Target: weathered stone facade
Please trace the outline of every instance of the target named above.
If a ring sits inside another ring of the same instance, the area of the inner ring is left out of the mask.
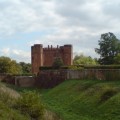
[[[4,82],[18,86],[23,87],[31,87],[46,88],[50,88],[54,87],[59,84],[66,80],[105,80],[109,81],[120,80],[120,69],[89,69],[73,70],[68,70],[60,69],[58,70],[41,70],[37,76],[13,76],[4,74],[0,74],[1,81]]]
[[[58,46],[55,48],[51,46],[53,45],[49,46],[49,44],[47,48],[43,48],[43,45],[41,44],[35,44],[35,45],[31,47],[31,57],[32,69],[32,73],[37,74],[39,71],[39,67],[42,66],[51,66],[53,64],[54,60],[56,57],[60,57],[63,61],[64,65],[72,65],[73,53],[72,45],[68,45],[60,46],[60,47]]]

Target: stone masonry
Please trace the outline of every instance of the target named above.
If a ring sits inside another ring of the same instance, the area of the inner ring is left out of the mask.
[[[72,65],[73,53],[72,45],[68,45],[60,46],[61,47],[57,46],[56,48],[52,47],[52,44],[50,47],[49,44],[47,48],[43,48],[43,45],[41,44],[35,44],[35,45],[31,47],[31,57],[32,69],[32,73],[37,74],[39,71],[39,67],[42,66],[51,66],[53,64],[54,60],[56,57],[60,57],[63,61],[64,65]]]

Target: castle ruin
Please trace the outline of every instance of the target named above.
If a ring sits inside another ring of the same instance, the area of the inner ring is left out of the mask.
[[[31,47],[31,57],[32,69],[32,73],[37,74],[39,71],[39,67],[42,66],[52,66],[53,63],[55,58],[58,57],[60,57],[62,60],[65,66],[66,65],[72,65],[73,53],[72,45],[68,45],[60,46],[60,47],[58,46],[55,48],[51,46],[53,45],[49,46],[49,44],[47,48],[43,48],[43,45],[41,44],[35,44],[35,45]]]

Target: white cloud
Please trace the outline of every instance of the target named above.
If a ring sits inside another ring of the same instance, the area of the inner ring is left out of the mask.
[[[22,50],[16,49],[7,48],[3,48],[0,52],[0,53],[2,56],[6,56],[10,57],[18,62],[24,61],[25,62],[30,63],[31,62],[30,59],[31,56],[30,51],[28,52]]]
[[[26,57],[30,57],[30,54],[29,53],[22,50],[13,49],[12,52],[14,54],[20,56]]]
[[[18,62],[25,61],[26,62],[30,62],[30,58],[31,56],[30,52],[28,52],[21,50],[20,50],[15,49],[11,50],[11,53]]]
[[[3,56],[5,55],[9,56],[10,54],[10,48],[3,48],[1,51],[1,52]]]

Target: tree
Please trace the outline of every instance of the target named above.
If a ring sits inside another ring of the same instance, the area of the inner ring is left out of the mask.
[[[82,54],[78,55],[77,54],[74,58],[73,63],[75,65],[79,65],[81,64],[86,65],[93,65],[97,64],[95,59],[93,59],[89,56],[85,56]]]
[[[0,59],[0,73],[6,73],[17,74],[21,73],[21,66],[14,60],[12,60],[8,57],[1,56]]]
[[[52,64],[53,68],[57,68],[57,69],[61,67],[62,65],[63,67],[63,62],[61,58],[60,57],[56,57],[54,60],[53,65]]]
[[[22,68],[22,72],[23,74],[27,73],[31,73],[31,64],[30,63],[20,62],[19,64]]]
[[[114,58],[119,52],[120,54],[120,42],[116,37],[114,34],[109,32],[109,33],[102,34],[100,40],[98,42],[99,48],[95,48],[95,50],[100,56],[99,63],[102,64],[107,64],[105,65],[109,64],[107,65],[112,64],[114,63]]]
[[[114,63],[116,64],[120,64],[120,53],[118,54],[114,57]]]

